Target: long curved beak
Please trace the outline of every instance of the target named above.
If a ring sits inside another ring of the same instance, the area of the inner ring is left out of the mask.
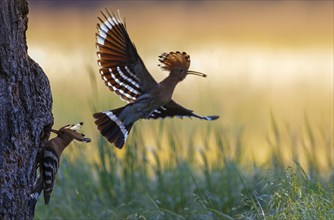
[[[199,76],[203,77],[207,77],[207,75],[203,73],[194,71],[188,70],[187,74],[190,74]]]
[[[59,131],[58,130],[50,129],[50,131],[58,135],[59,133]]]

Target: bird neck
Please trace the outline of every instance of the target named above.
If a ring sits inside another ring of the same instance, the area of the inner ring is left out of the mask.
[[[180,80],[177,77],[173,76],[170,73],[170,75],[160,82],[160,85],[164,88],[165,92],[170,93],[172,95],[173,92],[176,86]]]
[[[73,141],[73,137],[70,136],[66,134],[62,134],[64,135],[58,136],[59,138],[59,143],[60,141],[59,148],[61,154],[65,148]]]

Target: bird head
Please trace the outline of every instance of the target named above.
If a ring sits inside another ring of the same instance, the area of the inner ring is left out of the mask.
[[[78,123],[73,125],[68,125],[64,126],[58,130],[51,129],[51,131],[55,133],[58,137],[62,137],[64,138],[66,137],[77,140],[81,142],[89,142],[91,141],[90,138],[86,138],[84,134],[77,132],[77,130],[79,130],[83,124],[83,122]]]
[[[163,69],[161,70],[169,71],[171,76],[176,78],[180,81],[184,79],[188,74],[196,75],[204,77],[207,75],[199,72],[189,70],[190,62],[190,57],[187,53],[178,51],[176,52],[164,53],[159,56],[159,60],[161,63],[159,66]]]

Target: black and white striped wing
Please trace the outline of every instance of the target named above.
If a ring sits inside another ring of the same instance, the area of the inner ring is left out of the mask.
[[[59,166],[59,158],[56,153],[53,149],[49,147],[45,147],[44,152],[43,159],[43,163],[39,165],[42,166],[42,170],[43,180],[44,196],[45,204],[48,204],[52,192],[56,174]]]
[[[106,9],[106,14],[102,12],[101,13],[104,19],[98,18],[100,22],[97,24],[98,31],[96,35],[97,43],[96,42],[97,48],[98,64],[101,68],[99,69],[102,78],[107,86],[124,100],[131,103],[135,101],[139,95],[153,87],[157,83],[147,70],[138,53],[127,32],[124,24],[120,16],[111,15]]]
[[[187,117],[195,117],[204,120],[209,120],[207,121],[215,120],[219,118],[219,116],[201,116],[196,114],[191,110],[185,108],[175,102],[175,101],[172,100],[168,103],[160,107],[151,113],[148,117],[148,119],[154,119],[170,117],[176,117],[180,118]]]

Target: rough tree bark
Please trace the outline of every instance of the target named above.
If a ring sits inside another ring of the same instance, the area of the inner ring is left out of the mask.
[[[0,219],[29,219],[33,218],[33,212],[28,205],[28,201],[35,178],[35,160],[37,152],[42,143],[48,139],[49,135],[49,128],[53,125],[52,106],[52,97],[49,82],[47,77],[39,66],[27,54],[26,36],[28,7],[26,0],[0,0]]]

